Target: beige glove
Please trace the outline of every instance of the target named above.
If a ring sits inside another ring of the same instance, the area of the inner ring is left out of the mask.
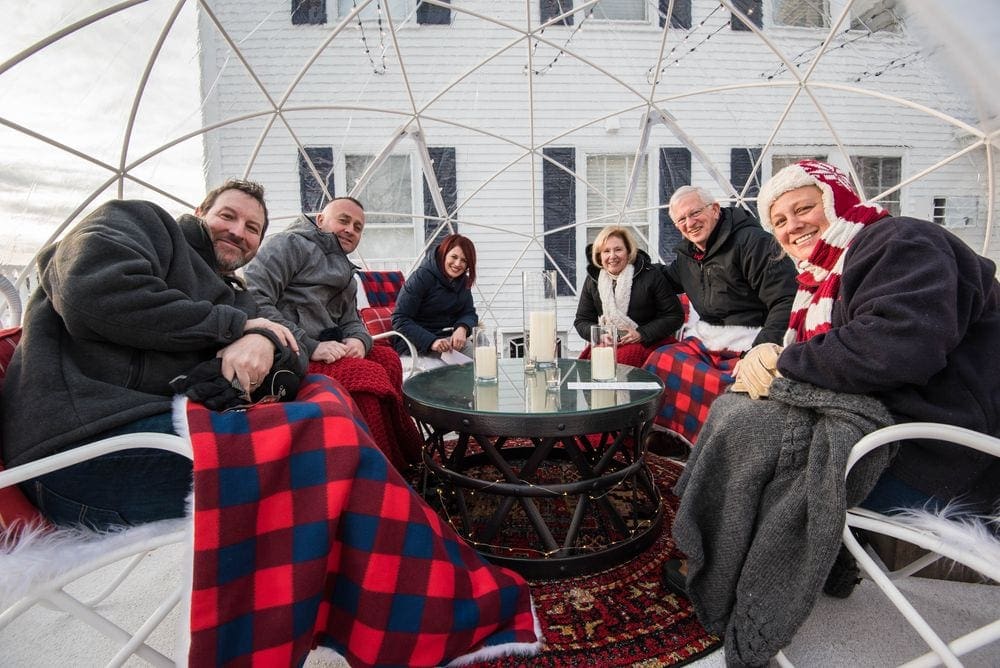
[[[753,400],[768,396],[770,386],[774,379],[781,376],[776,367],[777,361],[783,348],[774,343],[764,343],[756,346],[747,352],[736,368],[737,378],[731,388],[735,392],[747,392]]]

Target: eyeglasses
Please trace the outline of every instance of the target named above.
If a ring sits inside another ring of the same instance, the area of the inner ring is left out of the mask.
[[[707,204],[690,212],[686,215],[680,217],[674,221],[675,226],[680,227],[686,225],[688,221],[701,215],[705,210],[712,205]]]

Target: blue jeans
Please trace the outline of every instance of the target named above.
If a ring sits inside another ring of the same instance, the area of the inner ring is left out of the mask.
[[[895,509],[904,508],[926,509],[936,511],[943,507],[948,502],[925,493],[907,484],[888,473],[883,473],[870,493],[859,505],[863,508],[885,514],[891,514]]]
[[[192,463],[190,459],[173,453],[150,448],[129,450],[102,456],[31,480],[21,485],[22,490],[51,522],[61,525],[83,525],[92,529],[105,530],[115,526],[129,526],[157,520],[184,516],[186,499],[192,487]],[[103,433],[79,445],[121,434],[141,432],[175,433],[171,413],[163,413],[136,421]]]

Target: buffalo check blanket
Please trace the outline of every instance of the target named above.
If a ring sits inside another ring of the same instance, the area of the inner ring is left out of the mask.
[[[645,369],[658,376],[665,384],[664,400],[654,421],[658,425],[681,434],[691,442],[695,442],[713,401],[727,389],[735,380],[731,373],[739,359],[739,353],[709,351],[701,341],[694,337],[689,337],[680,342],[660,347],[650,354],[643,365]]]
[[[217,413],[189,401],[185,411],[194,451],[194,548],[190,665],[298,666],[317,644],[337,650],[353,666],[426,666],[474,661],[512,653],[531,655],[539,650],[536,621],[527,584],[518,574],[490,564],[468,546],[410,488],[373,443],[349,396],[332,378],[310,374],[294,402],[256,405],[247,411]]]

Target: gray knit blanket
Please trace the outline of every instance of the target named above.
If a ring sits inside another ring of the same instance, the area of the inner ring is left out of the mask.
[[[865,434],[893,423],[883,404],[869,397],[839,393],[780,378],[775,380],[768,400],[754,400],[743,394],[727,392],[715,400],[686,468],[675,489],[682,499],[672,530],[676,544],[688,559],[688,593],[701,623],[711,632],[725,636],[725,653],[728,666],[763,665],[788,644],[812,608],[835,559],[841,541],[846,509],[864,499],[895,454],[895,447],[878,448],[855,466],[845,486],[846,461],[851,447]]]

